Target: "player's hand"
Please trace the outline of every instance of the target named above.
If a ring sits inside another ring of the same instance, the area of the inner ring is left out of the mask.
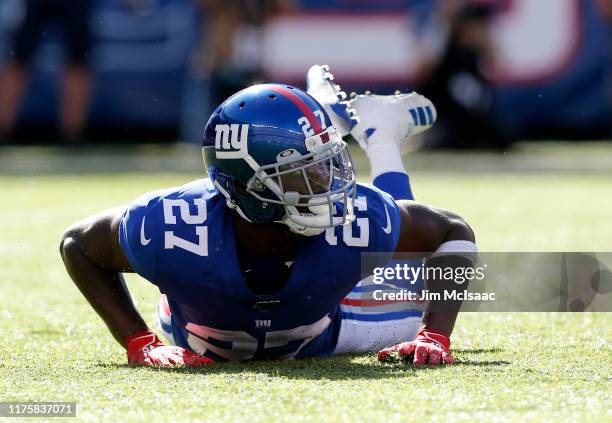
[[[126,339],[128,363],[146,366],[158,366],[162,367],[177,366],[198,366],[214,364],[212,358],[201,356],[181,347],[164,345],[154,332],[143,331],[132,334]]]
[[[397,357],[406,361],[410,361],[415,365],[423,365],[427,364],[431,365],[448,364],[452,364],[454,360],[450,352],[450,339],[445,335],[426,329],[422,329],[413,341],[401,343],[384,349],[378,352],[378,360],[382,362],[394,361]]]

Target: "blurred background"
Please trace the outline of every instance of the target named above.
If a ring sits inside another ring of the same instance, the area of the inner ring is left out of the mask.
[[[312,63],[327,63],[347,91],[387,93],[417,89],[431,98],[439,109],[440,121],[419,145],[429,148],[480,148],[503,149],[520,139],[610,139],[612,127],[612,0],[454,0],[442,1],[420,0],[0,0],[0,144],[54,143],[199,142],[202,129],[214,105],[242,87],[258,82],[284,81],[303,87],[305,72]]]
[[[180,185],[205,175],[200,148],[201,135],[211,109],[228,95],[256,81],[290,82],[304,88],[306,70],[313,64],[328,64],[347,92],[369,90],[375,93],[418,90],[432,98],[439,112],[438,123],[411,146],[419,149],[403,156],[416,200],[453,211],[471,223],[481,252],[612,252],[612,0],[0,0],[0,223],[0,308],[0,333],[11,334],[0,347],[0,390],[15,399],[27,398],[64,401],[70,392],[91,406],[83,412],[94,421],[103,420],[91,410],[102,409],[106,421],[142,420],[144,415],[132,405],[143,398],[140,390],[124,388],[128,371],[119,364],[123,353],[69,279],[57,250],[63,232],[76,221],[117,205],[131,203],[144,192]],[[480,367],[487,362],[517,365],[518,370],[542,373],[549,378],[538,386],[530,376],[512,392],[488,397],[487,410],[510,397],[520,414],[534,389],[545,392],[543,413],[571,411],[571,415],[592,417],[593,409],[609,413],[609,396],[605,396],[606,367],[598,373],[590,366],[576,378],[577,365],[603,361],[612,326],[612,313],[554,316],[462,313],[454,336],[476,378],[488,374],[496,382],[504,367]],[[573,357],[567,352],[547,367],[533,367],[516,335],[531,332],[544,341],[532,349],[537,356],[544,346],[595,345],[600,355]],[[158,289],[132,274],[126,277],[134,300],[145,318],[152,317],[159,298]],[[169,384],[150,412],[173,421],[188,395],[178,398]],[[361,182],[369,179],[369,159],[354,142],[350,150]],[[203,416],[200,397],[189,410],[194,419]],[[583,385],[572,385],[574,379],[593,385],[585,400]],[[248,369],[257,379],[274,380],[256,369]],[[288,378],[303,377],[302,368],[287,371]],[[235,410],[233,403],[224,401],[219,410]],[[548,380],[555,377],[560,388],[553,391]],[[66,351],[76,351],[75,360],[66,360]],[[569,304],[582,298],[569,291]],[[478,413],[483,412],[482,400],[474,402]],[[363,362],[352,360],[348,373]],[[463,401],[455,409],[465,417]],[[282,411],[276,402],[261,403]],[[551,338],[556,333],[581,335]],[[560,407],[548,399],[562,398]],[[293,405],[289,394],[280,400]]]

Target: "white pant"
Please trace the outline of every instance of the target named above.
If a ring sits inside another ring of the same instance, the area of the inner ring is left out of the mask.
[[[382,289],[381,285],[376,286],[363,280],[341,301],[342,319],[340,331],[334,354],[372,352],[401,342],[413,340],[420,328],[423,304],[401,301],[375,301],[372,294],[374,289]]]
[[[343,318],[336,347],[333,354],[357,353],[374,352],[386,347],[394,345],[401,342],[413,340],[420,328],[421,322],[421,316],[411,316],[399,319],[375,321],[365,321],[348,318]]]

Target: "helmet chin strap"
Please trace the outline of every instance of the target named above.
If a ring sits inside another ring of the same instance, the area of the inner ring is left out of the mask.
[[[214,184],[219,191],[223,194],[226,199],[226,203],[227,207],[231,209],[236,211],[239,215],[242,218],[251,223],[253,222],[244,214],[244,213],[241,209],[231,197],[229,193],[225,189],[218,181],[215,181]]]
[[[305,236],[314,236],[319,235],[324,232],[326,228],[316,228],[308,227],[298,224],[287,215],[282,221],[278,222],[284,224],[294,233]]]
[[[307,208],[314,214],[310,215],[305,215],[299,212],[295,206],[290,206],[286,207],[286,215],[282,222],[288,226],[292,232],[302,235],[309,236],[315,236],[325,232],[326,226],[330,226],[331,217],[329,211],[329,207],[326,205],[311,205]]]
[[[325,204],[313,204],[308,206],[310,214],[301,213],[295,206],[285,206],[286,214],[282,221],[278,222],[288,226],[292,232],[302,235],[309,236],[315,236],[323,233],[326,229],[334,226],[338,224],[344,225],[352,223],[355,219],[352,202],[348,201],[347,206],[347,214],[343,217],[335,217],[331,216],[329,206]],[[312,199],[308,202],[316,202],[316,200]]]

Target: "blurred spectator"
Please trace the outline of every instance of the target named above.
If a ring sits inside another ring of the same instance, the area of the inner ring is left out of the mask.
[[[439,57],[426,60],[422,70],[423,84],[420,91],[433,101],[438,111],[438,122],[425,138],[425,146],[431,148],[503,148],[510,143],[509,137],[496,129],[492,108],[493,102],[493,88],[482,71],[483,64],[493,59],[494,53],[488,26],[494,11],[493,3],[485,1],[454,1],[439,3],[439,13],[437,26],[445,35],[445,43],[439,42]]]
[[[608,136],[612,139],[612,0],[597,0],[596,3],[603,18],[607,23],[609,36],[607,55],[607,95],[608,105],[611,115],[609,119],[610,123]]]
[[[265,79],[262,69],[263,49],[263,30],[268,19],[277,14],[286,12],[293,9],[294,0],[195,0],[202,13],[201,38],[193,57],[190,73],[185,90],[181,136],[184,141],[200,142],[202,129],[213,108],[232,94],[258,81]]]
[[[89,21],[92,0],[24,0],[25,13],[23,20],[18,28],[13,41],[11,62],[7,63],[0,78],[0,139],[7,137],[14,128],[27,85],[28,73],[32,58],[48,25],[53,24],[62,31],[67,53],[67,65],[61,83],[60,127],[64,138],[68,143],[75,143],[80,137],[85,125],[88,113],[91,79],[88,63],[91,40]]]
[[[209,71],[211,86],[211,99],[213,104],[219,103],[230,95],[264,77],[262,70],[263,46],[263,29],[268,19],[275,14],[286,11],[291,3],[286,0],[199,0],[208,16],[209,27],[206,33],[208,40],[205,51],[200,51],[199,56],[200,64]]]

